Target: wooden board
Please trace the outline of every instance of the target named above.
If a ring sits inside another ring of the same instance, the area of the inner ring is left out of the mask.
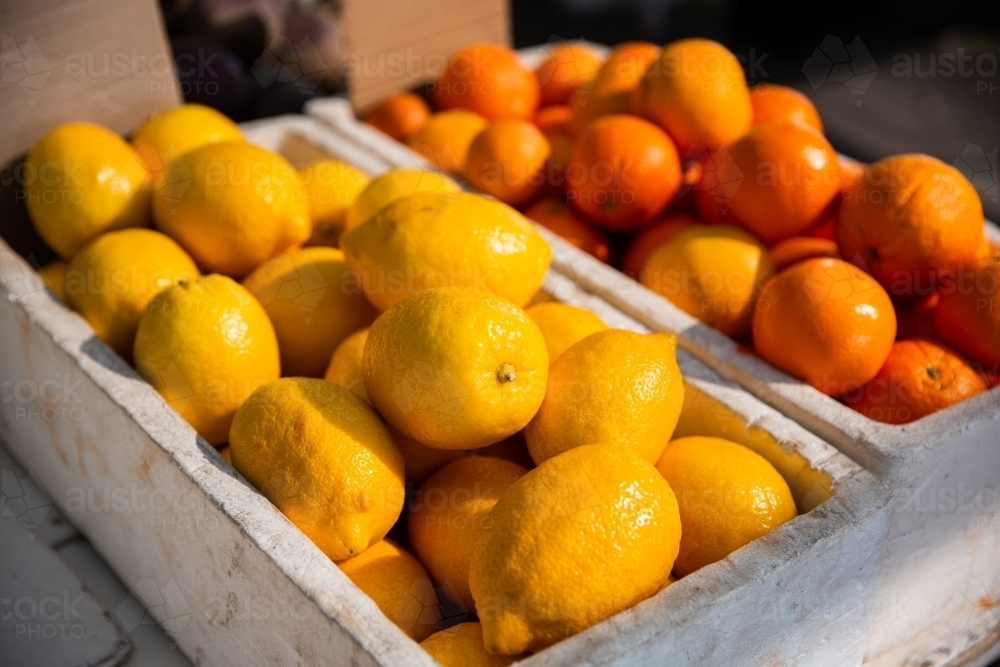
[[[401,2],[390,0],[343,0],[343,13],[348,39],[348,52],[342,64],[347,77],[349,96],[356,110],[362,112],[391,93],[405,90],[434,78],[442,71],[448,56],[463,46],[479,42],[509,45],[511,39],[507,0],[408,0]]]
[[[34,0],[0,2],[0,25],[2,29],[3,74],[0,79],[0,157],[5,162],[28,150],[40,136],[62,122],[81,119],[99,123],[125,135],[150,114],[180,104],[181,96],[156,0]]]

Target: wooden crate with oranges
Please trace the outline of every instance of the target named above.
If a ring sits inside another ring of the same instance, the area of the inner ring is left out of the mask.
[[[339,100],[314,100],[308,108],[350,139],[397,165],[430,164],[515,207],[551,233],[556,268],[652,329],[678,332],[680,345],[883,477],[894,493],[888,558],[866,652],[873,664],[893,664],[934,654],[941,665],[968,659],[996,632],[1000,581],[1000,389],[996,388],[1000,347],[1000,231],[985,219],[976,189],[958,170],[927,155],[898,155],[867,166],[837,154],[823,135],[822,119],[807,97],[791,88],[765,84],[749,89],[737,58],[720,44],[691,38],[660,47],[635,41],[609,49],[584,43],[552,44],[515,54],[498,46],[474,45],[453,54],[443,75],[427,87],[427,96],[400,92],[364,113],[360,124]],[[405,156],[389,138],[403,142],[419,156]]]

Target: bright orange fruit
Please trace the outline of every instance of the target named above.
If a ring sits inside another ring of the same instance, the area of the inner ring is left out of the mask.
[[[946,348],[927,340],[912,339],[899,341],[894,344],[885,363],[875,378],[856,391],[847,393],[844,398],[846,405],[874,420],[892,424],[909,423],[955,404],[987,389],[984,379],[961,358]]]
[[[941,286],[939,302],[934,314],[935,327],[940,337],[974,360],[995,371],[1000,367],[1000,253],[961,267],[956,271],[948,275],[949,280]]]
[[[534,198],[541,192],[546,180],[546,166],[551,153],[549,141],[539,128],[527,120],[511,119],[494,121],[475,137],[469,147],[466,159],[465,170],[473,186],[512,206],[521,206]]]
[[[602,61],[599,55],[590,47],[584,44],[565,43],[555,47],[548,52],[548,57],[540,64],[535,73],[540,86],[542,106],[565,104],[573,90],[593,78],[601,68]]]
[[[770,280],[759,295],[752,325],[753,342],[757,353],[775,366],[807,382],[823,393],[833,396],[857,389],[875,377],[888,355],[894,341],[896,330],[895,314],[888,294],[873,278],[856,267],[839,259],[815,258],[795,264]]]
[[[627,230],[636,228],[652,220],[674,197],[681,181],[680,162],[673,142],[660,128],[635,116],[616,114],[599,118],[588,125],[576,139],[566,175],[569,202],[590,219],[612,230]]]
[[[513,51],[506,47],[488,44],[473,44],[458,51],[449,58],[445,70],[434,85],[433,96],[435,107],[442,110],[462,108],[474,111],[489,120],[508,118],[532,119],[539,105],[540,91],[535,75],[525,67]]]
[[[597,76],[574,90],[569,97],[567,103],[572,115],[572,132],[579,132],[591,121],[601,116],[629,112],[634,110],[638,86],[646,70],[660,56],[661,48],[654,44],[639,41],[620,44],[613,49]]]
[[[426,102],[420,97],[412,93],[406,92],[394,94],[388,97],[373,108],[365,116],[364,121],[380,130],[398,141],[403,141],[424,124],[430,115],[430,110]]]
[[[525,216],[555,233],[573,245],[606,263],[610,256],[609,246],[606,238],[602,233],[576,215],[571,207],[563,201],[555,198],[546,198],[535,203],[524,211]]]
[[[750,97],[753,109],[753,125],[775,120],[796,122],[813,128],[822,133],[823,125],[818,112],[807,96],[795,89],[783,85],[763,83],[753,87],[750,91]]]

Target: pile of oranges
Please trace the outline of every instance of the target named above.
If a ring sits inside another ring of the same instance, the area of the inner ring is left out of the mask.
[[[1000,363],[1000,250],[985,240],[982,206],[975,188],[955,168],[927,155],[897,154],[867,166],[838,155],[824,135],[820,115],[807,97],[792,88],[767,83],[749,87],[737,57],[720,44],[704,39],[683,39],[662,47],[642,42],[623,43],[603,57],[587,44],[554,44],[533,72],[508,48],[478,43],[454,53],[425,98],[412,93],[395,94],[367,113],[365,120],[418,152],[442,170],[511,205],[598,259],[615,265],[686,312],[749,346],[767,361],[873,419],[896,424],[915,420],[996,385]]]

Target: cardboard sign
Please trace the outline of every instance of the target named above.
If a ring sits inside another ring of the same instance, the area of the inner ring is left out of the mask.
[[[0,3],[0,54],[3,60],[0,87],[0,160],[6,163],[28,150],[42,135],[60,123],[75,120],[93,121],[125,135],[152,113],[178,105],[182,98],[157,1],[153,0],[32,0]]]
[[[356,111],[362,112],[388,95],[435,78],[442,71],[449,55],[466,45],[479,42],[509,45],[511,32],[507,0],[407,0],[403,2],[388,0],[343,0],[343,13],[348,39],[348,53],[343,62],[350,99]]]

